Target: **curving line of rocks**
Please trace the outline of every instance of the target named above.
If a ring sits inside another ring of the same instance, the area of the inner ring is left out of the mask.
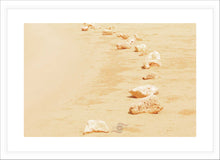
[[[139,98],[139,101],[130,105],[128,114],[132,114],[134,115],[142,113],[158,114],[163,108],[160,104],[157,94],[159,94],[159,89],[156,87],[152,85],[147,85],[143,86],[140,86],[133,89],[129,90],[129,92],[133,97],[138,98]],[[160,57],[160,53],[149,48],[144,44],[136,44],[136,41],[143,41],[143,37],[142,37],[137,34],[135,34],[132,36],[126,33],[118,33],[115,35],[123,40],[121,42],[116,44],[116,48],[119,50],[124,49],[131,49],[133,45],[134,47],[134,51],[136,52],[140,52],[139,56],[145,56],[144,62],[142,68],[145,69],[149,69],[152,67],[160,67],[161,65]],[[96,132],[105,132],[105,133],[109,132],[109,129],[105,122],[100,120],[88,120],[87,124],[83,133],[83,134],[87,133]],[[100,26],[97,26],[91,23],[84,23],[81,29],[83,31],[102,29],[102,35],[112,35],[116,33],[114,30],[116,28],[113,26],[108,26],[104,27]],[[144,77],[142,77],[143,80],[154,79],[160,77],[154,72],[150,73]]]

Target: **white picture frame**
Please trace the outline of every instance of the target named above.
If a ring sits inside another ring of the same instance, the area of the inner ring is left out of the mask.
[[[212,159],[219,158],[219,73],[219,1],[210,0],[190,1],[131,1],[127,0],[119,1],[58,1],[2,1],[1,4],[1,108],[1,158],[6,159],[30,159],[35,158],[66,159],[81,158],[88,159],[92,158],[99,159],[111,158],[142,159],[185,158]],[[23,89],[23,79],[17,71],[21,71],[23,66],[23,44],[22,40],[23,32],[22,23],[79,23],[87,21],[109,22],[124,23],[128,22],[139,23],[144,23],[143,17],[135,15],[140,11],[153,14],[149,16],[147,23],[197,23],[197,55],[202,54],[197,59],[198,63],[197,66],[200,72],[196,72],[199,80],[207,75],[212,75],[197,82],[197,97],[200,97],[197,102],[197,137],[147,137],[131,138],[127,137],[119,138],[88,138],[71,137],[55,138],[23,137],[23,112],[22,107],[23,101],[22,96],[23,92],[15,92]],[[106,13],[114,9],[121,13],[125,10],[133,12],[125,12],[129,15],[120,14],[114,19]],[[95,17],[93,15],[99,15],[95,12],[90,14],[95,8],[107,14],[108,21],[99,16]],[[74,16],[74,21],[71,21],[71,13],[78,14],[82,17]],[[209,41],[205,41],[204,35]],[[160,17],[165,15],[165,19]],[[210,98],[205,100],[206,96]],[[176,17],[181,14],[180,18]],[[79,144],[74,146],[73,143]],[[85,15],[81,14],[85,11]],[[210,82],[207,86],[206,82]],[[188,10],[187,12],[180,12]]]

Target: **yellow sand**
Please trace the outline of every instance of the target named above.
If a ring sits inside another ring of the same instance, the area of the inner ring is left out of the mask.
[[[141,69],[144,57],[135,52],[133,48],[126,50],[117,50],[115,46],[117,42],[124,41],[114,34],[103,36],[101,30],[92,30],[85,32],[81,31],[82,24],[24,24],[24,31],[24,96],[24,136],[29,137],[56,137],[93,136],[142,137],[149,136],[151,137],[196,136],[196,28],[195,24],[108,24],[109,26],[114,25],[116,33],[127,33],[131,35],[136,33],[145,39],[137,44],[143,43],[152,49],[161,53],[161,58],[162,66],[149,69]],[[161,104],[164,108],[159,114],[150,114],[146,113],[137,115],[128,115],[129,105],[139,100],[136,98],[132,98],[128,90],[145,84],[153,84],[159,88],[159,96]],[[111,131],[110,133],[93,133],[85,135],[82,134],[87,121],[91,119],[105,120]],[[159,75],[159,78],[148,80],[141,79],[152,71]],[[117,128],[117,123],[122,123],[127,124],[121,133],[111,132]],[[96,24],[102,26],[107,26],[107,24]]]

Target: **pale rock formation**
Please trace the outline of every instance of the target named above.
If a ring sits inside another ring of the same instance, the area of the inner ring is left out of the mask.
[[[113,33],[113,31],[108,29],[104,29],[102,33],[104,35],[112,35]]]
[[[122,33],[119,33],[115,35],[118,37],[121,37]]]
[[[160,55],[157,51],[154,51],[150,53],[146,56],[144,64],[142,68],[145,69],[149,69],[151,66],[155,66],[160,67],[161,66]]]
[[[91,28],[89,27],[94,27],[96,26],[92,23],[83,23],[83,25],[88,27]]]
[[[139,44],[141,45],[136,45],[135,48],[135,52],[146,52],[147,48],[148,47],[144,44]]]
[[[85,26],[80,29],[83,31],[88,31],[89,27],[88,29],[88,26]]]
[[[101,120],[88,120],[85,128],[83,134],[95,132],[102,132],[107,133],[109,132],[109,128],[105,122]]]
[[[137,41],[143,41],[143,38],[142,38],[136,34],[134,36]]]
[[[159,93],[158,88],[152,85],[147,85],[143,86],[140,86],[133,89],[129,90],[129,93],[133,94],[131,95],[137,98],[141,98],[146,97],[151,95],[155,95]]]
[[[153,114],[157,114],[164,108],[160,106],[159,98],[157,96],[153,95],[146,97],[141,99],[139,102],[135,103],[133,103],[129,109],[129,113],[132,114],[148,113]]]
[[[129,35],[127,34],[120,33],[116,36],[119,37],[121,37],[123,39],[128,39],[129,37]]]
[[[153,66],[158,67],[162,66],[161,65],[161,62],[157,60],[150,60],[152,61],[145,62],[143,66],[141,67],[144,69],[149,69],[151,67],[155,67]]]
[[[157,74],[153,73],[150,73],[148,74],[144,77],[141,79],[145,80],[154,79],[158,77]]]
[[[160,60],[160,53],[156,51],[154,51],[148,54],[148,59],[155,60]]]
[[[96,28],[96,26],[92,23],[83,23],[83,24],[84,27],[82,28],[86,28],[82,31],[87,31],[88,29],[92,29],[95,30]],[[87,26],[89,28],[86,30]]]
[[[146,48],[148,49],[146,50],[145,51],[140,53],[139,56],[145,56],[154,51],[150,48]]]
[[[121,42],[123,43],[117,43],[116,45],[117,49],[130,49],[131,47],[130,43],[126,42]]]

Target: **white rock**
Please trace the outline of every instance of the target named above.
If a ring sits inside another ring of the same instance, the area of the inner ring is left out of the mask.
[[[83,23],[84,27],[88,27],[88,29],[93,29],[94,31],[97,27],[96,28],[95,24],[91,23]]]
[[[123,39],[128,39],[129,37],[129,35],[127,34],[120,33],[116,36],[119,37],[121,37]]]
[[[148,59],[153,60],[160,60],[160,53],[156,51],[154,51],[148,54]]]
[[[113,31],[108,29],[104,29],[102,33],[104,35],[112,35],[113,33]]]
[[[145,76],[141,78],[144,80],[146,80],[158,78],[157,74],[155,73],[149,73]]]
[[[146,52],[147,48],[148,47],[144,44],[139,44],[141,45],[136,45],[135,48],[135,52]]]
[[[145,61],[143,67],[144,69],[148,69],[152,66],[155,66],[160,67],[161,65],[160,56],[159,52],[155,51],[154,51],[150,53],[146,56]]]
[[[85,26],[80,29],[83,31],[88,31],[88,26]]]
[[[143,98],[138,102],[137,103],[133,103],[129,109],[129,113],[132,114],[149,113],[153,114],[157,114],[164,108],[160,106],[159,98],[157,97],[158,96],[153,95]]]
[[[146,85],[144,86],[140,86],[135,88],[131,90],[129,90],[129,93],[133,94],[131,95],[137,98],[141,98],[146,97],[152,95],[158,94],[159,93],[158,88],[152,85]]]
[[[117,49],[130,49],[131,47],[130,43],[126,42],[121,42],[123,43],[117,43],[116,45]]]
[[[149,68],[154,66],[159,67],[161,66],[161,62],[157,60],[151,60],[146,62],[145,62],[142,68],[145,69],[149,69]]]
[[[92,23],[83,23],[84,26],[90,27],[94,27],[95,25]]]
[[[95,132],[102,132],[107,133],[109,132],[109,128],[105,122],[101,120],[88,120],[88,121],[87,123],[84,131],[83,134]]]

